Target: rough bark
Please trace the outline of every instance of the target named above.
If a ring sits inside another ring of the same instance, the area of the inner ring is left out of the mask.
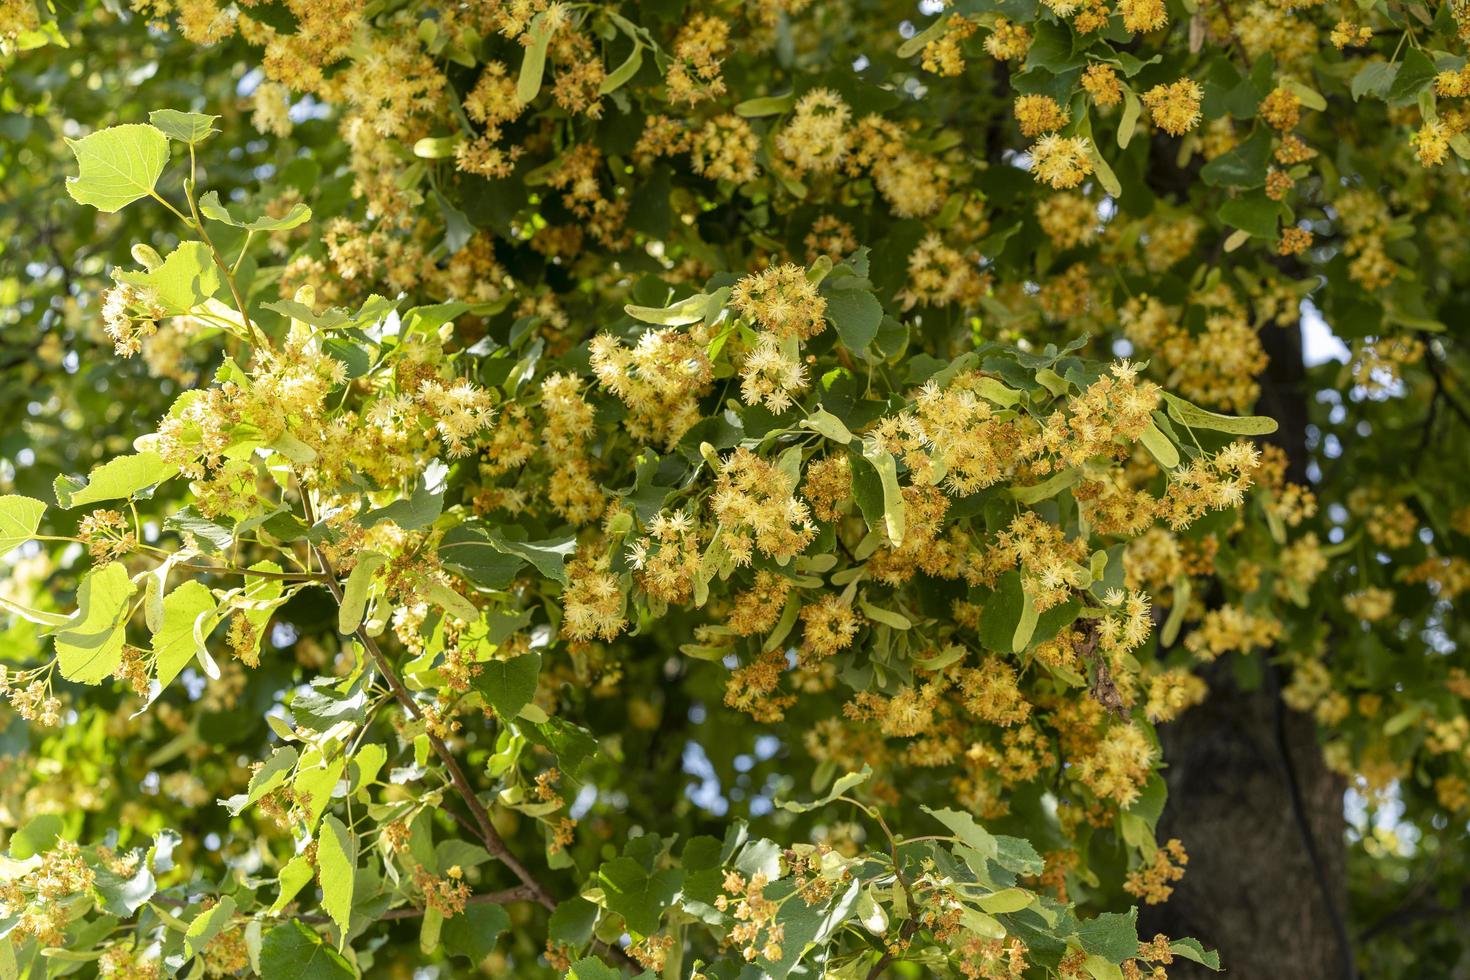
[[[1208,700],[1161,730],[1169,798],[1160,826],[1160,838],[1181,838],[1191,855],[1187,872],[1168,904],[1143,910],[1142,935],[1194,936],[1218,948],[1226,971],[1240,978],[1348,979],[1355,976],[1344,924],[1346,892],[1342,781],[1324,766],[1312,720],[1289,710],[1280,700],[1281,674],[1260,651],[1255,653],[1260,683],[1242,686],[1230,656],[1210,666],[1204,674],[1212,690]],[[1264,327],[1262,336],[1271,360],[1258,410],[1282,423],[1277,439],[1291,457],[1291,479],[1305,482],[1307,416],[1299,329]],[[1168,971],[1173,980],[1213,975],[1178,960]]]

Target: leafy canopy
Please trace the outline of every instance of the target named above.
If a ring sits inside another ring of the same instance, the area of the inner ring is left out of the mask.
[[[1195,938],[1139,935],[1135,905],[1167,900],[1191,843],[1157,839],[1166,800],[1157,728],[1209,696],[1201,671],[1226,659],[1247,684],[1283,665],[1288,705],[1317,716],[1331,763],[1372,800],[1397,792],[1421,828],[1470,807],[1453,600],[1465,587],[1466,512],[1449,471],[1421,470],[1423,449],[1462,408],[1449,330],[1464,306],[1465,23],[1459,6],[1332,8],[1239,4],[959,2],[922,16],[904,4],[695,4],[354,7],[308,3],[7,12],[8,157],[52,272],[7,278],[23,339],[3,396],[26,424],[0,451],[7,752],[30,759],[7,857],[3,961],[17,971],[346,978],[420,963],[518,976],[875,976],[900,960],[937,975],[1115,978],[1219,959]],[[1277,432],[1271,357],[1307,299],[1352,346],[1340,377],[1314,376],[1313,463],[1252,440]],[[139,86],[105,107],[83,74],[47,70],[96,60]],[[1368,888],[1411,856],[1380,843]],[[1372,443],[1348,470],[1340,442],[1350,431]]]

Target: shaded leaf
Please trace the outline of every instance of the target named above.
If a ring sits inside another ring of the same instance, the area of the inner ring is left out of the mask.
[[[354,980],[355,974],[347,961],[304,924],[294,921],[277,927],[265,935],[260,952],[261,975],[282,980]]]
[[[627,856],[617,858],[603,864],[599,872],[607,906],[613,912],[622,915],[630,930],[644,936],[653,935],[658,929],[663,911],[671,905],[683,879],[683,870],[665,869],[650,875],[637,860]]]

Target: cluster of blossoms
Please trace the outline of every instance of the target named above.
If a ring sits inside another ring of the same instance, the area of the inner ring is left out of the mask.
[[[842,704],[803,733],[812,757],[832,766],[926,767],[961,805],[987,817],[1006,813],[1015,786],[1055,776],[1062,833],[1111,825],[1159,765],[1147,724],[1174,718],[1206,693],[1185,663],[1265,649],[1294,637],[1285,608],[1331,577],[1326,545],[1307,532],[1263,558],[1244,524],[1200,519],[1242,505],[1254,483],[1273,528],[1298,528],[1316,516],[1316,497],[1246,441],[1197,442],[1171,425],[1160,387],[1218,410],[1246,412],[1260,397],[1270,326],[1294,323],[1304,292],[1275,276],[1339,253],[1356,290],[1380,298],[1416,279],[1404,241],[1416,205],[1357,178],[1312,180],[1311,9],[1268,4],[1203,10],[1190,18],[1190,59],[1141,60],[1174,24],[1162,0],[1046,0],[1043,19],[953,13],[914,47],[916,75],[890,87],[797,78],[792,97],[747,92],[752,53],[785,70],[812,57],[798,29],[821,5],[785,0],[705,9],[678,20],[534,0],[438,10],[290,3],[294,32],[262,8],[144,2],[138,9],[205,44],[237,36],[262,50],[264,80],[250,99],[253,125],[284,140],[316,104],[333,106],[359,217],[333,220],[321,236],[262,234],[283,267],[255,284],[306,304],[363,301],[376,290],[469,306],[454,330],[368,330],[381,357],[364,376],[322,332],[292,321],[281,344],[181,399],[146,446],[189,479],[200,516],[236,528],[302,493],[319,505],[318,541],[283,549],[312,577],[325,556],[343,576],[385,554],[369,586],[370,629],[434,665],[422,730],[446,739],[460,730],[457,707],[485,670],[533,649],[527,630],[486,653],[460,631],[497,604],[549,611],[547,635],[572,641],[550,653],[526,719],[570,711],[573,696],[617,697],[644,666],[610,643],[671,607],[696,607],[710,617],[694,646],[723,673],[725,705],[774,724],[807,695]],[[142,353],[153,374],[183,380],[201,328],[249,326],[212,307],[170,318],[155,292],[120,281],[102,300],[102,329],[121,354]],[[994,132],[968,142],[922,114],[974,58],[999,60],[996,78],[1039,70],[1060,35],[1080,42],[1065,85],[1005,94]],[[522,573],[466,596],[434,553],[460,495],[483,525],[517,530],[493,540],[503,565],[534,556],[570,554],[560,595]],[[981,341],[1017,342],[1030,358],[1061,331],[1106,330],[1137,359],[1094,373],[1062,357],[1040,370],[1006,354],[935,375],[932,366]],[[687,327],[629,330],[609,318],[645,271],[676,289],[729,290],[728,309]],[[961,937],[957,906],[936,903],[923,912],[969,976],[1015,976],[1031,968],[1020,940]],[[1465,129],[1470,74],[1451,68],[1434,78],[1439,117],[1418,119],[1411,150],[1425,166],[1446,168]],[[1298,223],[1280,230],[1273,274],[1248,271],[1206,188]],[[1356,341],[1349,375],[1370,396],[1395,392],[1428,350],[1406,333]],[[849,346],[849,307],[822,277],[871,242],[882,336]],[[784,938],[760,876],[726,881],[743,957],[779,959]],[[410,487],[434,458],[456,462],[440,521],[408,530],[366,516]],[[1349,508],[1374,547],[1417,549],[1429,528],[1403,502],[1380,500]],[[1335,694],[1326,662],[1295,656],[1288,703],[1335,723],[1363,705]],[[1470,587],[1470,565],[1446,553],[1414,554],[1393,579],[1450,601]],[[79,534],[99,568],[137,551],[136,532],[119,510],[84,517]],[[1139,149],[1121,126],[1157,129],[1178,194],[1137,203]],[[1198,50],[1238,51],[1276,74],[1242,81],[1226,112]],[[1171,841],[1130,874],[1127,890],[1150,902],[1168,895],[1186,860]],[[228,617],[232,667],[259,665],[269,617],[243,605]],[[1396,592],[1364,581],[1342,603],[1363,633],[1394,616]],[[45,677],[23,674],[8,689],[18,712],[54,724],[63,712]],[[468,885],[449,872],[413,878],[419,898],[448,917],[463,911]],[[142,696],[156,663],[128,644],[112,673]],[[1338,50],[1375,45],[1378,13],[1330,27]],[[852,442],[799,426],[819,400],[843,414]],[[241,532],[249,548],[292,533],[291,520],[264,518]],[[301,822],[312,801],[282,787],[260,802]],[[645,967],[663,969],[671,939],[650,935],[631,949]],[[1183,641],[1174,661],[1145,645],[1166,618]],[[1209,609],[1189,582],[1219,575],[1230,598]],[[658,730],[660,704],[627,698],[634,727]],[[995,176],[1005,155],[1026,146],[1021,189]],[[823,899],[830,880],[789,858],[806,896]],[[995,624],[1018,582],[1025,626]],[[334,653],[303,641],[300,662],[321,667]],[[283,187],[266,212],[279,216],[304,191]],[[548,832],[553,852],[574,843],[566,821]],[[453,235],[422,214],[430,203],[455,219]],[[1119,31],[1137,36],[1139,56],[1113,50]],[[1124,975],[1169,955],[1146,947]],[[631,75],[608,59],[632,44]],[[458,363],[445,352],[484,338]],[[537,803],[562,803],[539,781]]]
[[[591,348],[592,368],[599,382],[626,404],[632,413],[626,423],[630,434],[639,440],[672,445],[701,417],[697,398],[706,392],[710,379],[710,362],[697,338],[671,328],[644,332],[632,349],[624,347],[612,336],[603,333],[593,340]]]

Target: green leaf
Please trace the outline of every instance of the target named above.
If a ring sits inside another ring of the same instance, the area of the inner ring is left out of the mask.
[[[522,731],[530,740],[547,748],[556,756],[561,769],[573,777],[578,776],[584,763],[598,752],[598,742],[588,730],[553,716],[546,722],[525,725]]]
[[[177,467],[166,463],[156,453],[143,452],[137,454],[118,457],[94,468],[85,480],[62,476],[56,478],[53,486],[60,506],[65,509],[106,500],[128,498],[142,490],[167,480],[177,473]]]
[[[318,879],[322,892],[321,908],[332,918],[345,942],[352,909],[358,847],[357,838],[335,816],[327,815],[322,822],[318,838]]]
[[[580,896],[574,896],[556,905],[548,921],[548,938],[556,943],[574,947],[581,947],[590,940],[598,915],[598,907]]]
[[[24,860],[47,851],[54,847],[61,834],[63,827],[63,820],[60,814],[39,814],[29,820],[11,836],[9,843],[9,857],[16,860]]]
[[[923,30],[908,39],[896,49],[895,56],[901,59],[907,59],[918,53],[932,40],[939,38],[944,32],[950,18],[949,13],[942,13]]]
[[[80,140],[66,140],[79,165],[79,175],[66,180],[67,193],[79,203],[90,205],[105,213],[113,213],[133,202],[152,194],[169,158],[168,139],[162,131],[148,124],[125,124],[97,131]]]
[[[338,613],[338,631],[345,636],[355,632],[361,624],[373,575],[387,560],[385,556],[377,552],[367,551],[361,553],[349,576],[344,589]]]
[[[776,806],[793,813],[804,813],[828,805],[838,797],[844,795],[849,790],[868,781],[872,775],[872,768],[865,764],[860,771],[847,773],[837,779],[824,796],[811,802],[803,803],[786,800],[776,800]]]
[[[383,745],[372,741],[361,746],[352,758],[352,765],[356,771],[353,783],[354,787],[359,789],[372,783],[376,780],[388,757],[388,749]]]
[[[500,936],[510,928],[510,919],[505,910],[497,905],[482,904],[468,906],[462,913],[445,921],[441,936],[446,951],[450,954],[464,956],[473,964],[479,964],[494,951]]]
[[[1078,927],[1076,936],[1084,951],[1101,957],[1115,964],[1138,954],[1139,944],[1136,925],[1137,909],[1133,908],[1126,913],[1102,913],[1094,918],[1081,921]]]
[[[817,432],[827,438],[844,445],[849,444],[853,438],[852,434],[840,419],[818,407],[810,416],[800,421],[801,426]]]
[[[491,660],[480,664],[481,671],[474,679],[474,687],[493,708],[502,720],[514,719],[523,707],[531,701],[535,694],[542,659],[538,653],[528,653],[508,660]]]
[[[381,521],[390,520],[405,530],[418,530],[428,526],[438,519],[442,511],[448,467],[438,460],[432,460],[422,471],[409,498],[397,500],[362,515],[358,521],[364,529],[371,528]]]
[[[261,303],[262,308],[302,322],[325,329],[336,329],[352,323],[354,318],[347,310],[339,308],[330,308],[316,314],[308,305],[294,301],[284,300],[280,301]]]
[[[1240,435],[1263,435],[1275,432],[1278,427],[1275,420],[1264,416],[1227,416],[1208,411],[1170,393],[1164,392],[1169,417],[1175,421],[1191,428],[1200,428]]]
[[[0,594],[0,608],[29,622],[45,626],[52,627],[65,625],[70,617],[63,615],[30,608],[8,599]]]
[[[514,541],[506,539],[497,530],[483,530],[485,542],[497,551],[520,558],[530,563],[543,575],[563,585],[568,584],[564,566],[566,559],[575,552],[577,543],[574,535],[536,541]]]
[[[1010,407],[1016,405],[1020,399],[1020,392],[1010,388],[997,379],[985,377],[978,380],[973,386],[978,393],[988,400],[1003,407]]]
[[[260,954],[260,976],[283,980],[355,980],[355,974],[347,960],[325,943],[321,937],[300,922],[294,921],[275,928],[264,937]]]
[[[473,622],[478,618],[479,610],[460,593],[441,582],[432,581],[425,587],[424,598],[445,611],[466,622]]]
[[[1279,203],[1271,200],[1263,191],[1227,200],[1217,209],[1217,218],[1227,225],[1246,231],[1254,237],[1273,240],[1278,236],[1278,223],[1281,211]]]
[[[305,885],[312,880],[313,872],[306,855],[301,854],[292,857],[282,869],[278,877],[278,897],[269,910],[272,915],[276,915],[289,904]]]
[[[1028,51],[1024,66],[1027,70],[1038,68],[1057,76],[1086,65],[1086,58],[1074,52],[1072,29],[1064,25],[1039,20],[1034,23],[1035,39]]]
[[[1272,139],[1266,127],[1258,127],[1251,137],[1203,166],[1199,174],[1206,185],[1218,187],[1230,187],[1253,188],[1263,186],[1272,149]]]
[[[224,552],[233,546],[233,532],[230,528],[203,517],[194,506],[190,505],[165,519],[164,524],[165,529],[193,535],[196,541],[205,551]]]
[[[883,309],[866,280],[853,277],[844,277],[833,282],[831,288],[823,291],[827,302],[827,317],[833,324],[844,346],[855,353],[865,350],[877,334],[883,318]]]
[[[46,503],[21,495],[0,495],[0,558],[35,535],[46,508]]]
[[[156,882],[149,861],[143,860],[138,862],[136,869],[126,877],[115,873],[105,866],[96,867],[94,887],[102,900],[102,907],[108,914],[122,917],[131,916],[156,892]]]
[[[264,575],[246,574],[244,581],[244,614],[247,620],[254,628],[254,638],[251,652],[258,652],[265,634],[263,629],[272,616],[274,610],[284,601],[282,580]],[[281,574],[283,570],[276,562],[260,561],[249,566],[248,572]],[[243,656],[246,651],[239,651]]]
[[[1010,887],[978,898],[977,903],[985,912],[995,915],[1017,912],[1031,905],[1036,898],[1035,894],[1025,889],[1017,887]]]
[[[1082,966],[1094,980],[1124,980],[1123,973],[1118,965],[1104,957],[1094,954],[1087,956]]]
[[[946,826],[953,835],[984,858],[988,859],[996,857],[999,851],[996,837],[979,825],[969,813],[946,808],[938,810],[923,806],[924,811]]]
[[[196,654],[195,625],[201,618],[212,619],[218,606],[209,588],[196,580],[188,580],[164,597],[162,626],[153,636],[152,649],[157,658],[157,679],[161,688],[167,688]]]
[[[254,232],[273,232],[294,229],[311,219],[312,212],[309,206],[299,202],[294,204],[286,214],[278,218],[265,216],[249,221],[237,218],[221,202],[217,192],[211,191],[203,195],[198,202],[201,213],[209,219]]]
[[[603,864],[599,872],[607,908],[623,917],[630,931],[646,937],[657,932],[663,911],[671,905],[683,879],[683,870],[666,869],[650,875],[636,859],[624,856]]]
[[[984,603],[978,635],[981,645],[990,650],[1001,653],[1014,652],[1013,642],[1024,611],[1025,599],[1019,572],[1012,570],[1000,575],[994,591]]]
[[[547,12],[542,12],[533,19],[527,31],[528,40],[516,85],[516,98],[522,105],[531,102],[537,95],[541,87],[548,47],[555,28],[554,16],[559,16],[559,12],[550,17]]]
[[[62,675],[69,680],[87,684],[96,684],[109,677],[120,661],[130,600],[136,589],[121,562],[113,562],[99,568],[94,568],[83,577],[77,592],[78,610],[63,626],[57,628],[55,647]]]
[[[1192,588],[1190,579],[1186,576],[1181,575],[1176,577],[1173,583],[1173,595],[1170,613],[1159,634],[1159,643],[1162,648],[1171,647],[1177,639],[1187,612]]]
[[[294,771],[299,757],[296,749],[289,745],[275,749],[270,758],[263,763],[253,774],[248,785],[247,793],[243,798],[245,802],[234,812],[238,813],[248,804],[255,802],[285,783]]]
[[[1044,860],[1031,843],[1025,839],[1004,835],[995,835],[996,847],[995,861],[1004,868],[1017,874],[1032,876],[1041,874],[1045,864]]]
[[[1381,99],[1386,97],[1400,70],[1401,64],[1396,62],[1392,63],[1380,61],[1366,63],[1354,76],[1350,84],[1350,92],[1355,103],[1365,95],[1370,95]]]
[[[868,618],[880,624],[899,630],[907,630],[913,627],[913,623],[909,618],[897,612],[879,607],[864,599],[860,599],[858,603],[859,607]]]
[[[1437,73],[1434,62],[1418,48],[1410,47],[1406,54],[1401,66],[1388,89],[1386,100],[1390,107],[1404,107],[1416,102],[1421,92],[1425,91],[1432,85]]]
[[[890,452],[878,449],[874,443],[865,443],[863,453],[864,457],[871,463],[879,477],[882,491],[884,524],[889,541],[894,548],[901,546],[906,530],[906,519],[905,506],[897,476],[896,461]]]
[[[1295,79],[1287,79],[1284,84],[1292,92],[1297,96],[1305,108],[1315,111],[1326,111],[1327,107],[1326,99],[1318,92],[1309,86]]]
[[[1221,967],[1219,953],[1212,950],[1206,950],[1198,940],[1186,937],[1172,942],[1170,948],[1176,955],[1203,965],[1212,970],[1218,972]]]
[[[303,806],[306,812],[308,829],[313,831],[329,803],[346,767],[347,757],[339,752],[329,761],[323,761],[318,750],[310,748],[302,757],[292,783],[297,803]]]
[[[184,938],[185,952],[188,957],[197,956],[228,924],[236,909],[235,899],[226,895],[214,906],[198,915],[189,926]]]
[[[1102,156],[1095,140],[1089,140],[1087,148],[1099,183],[1108,194],[1116,198],[1122,196],[1122,185],[1106,159]]]
[[[624,975],[622,971],[609,966],[598,958],[589,956],[581,959],[571,965],[566,975],[566,980],[623,980]]]
[[[1039,619],[1039,615],[1033,596],[1023,588],[1023,592],[1019,618],[1011,640],[1011,649],[1016,652],[1023,652],[1030,643],[1032,637],[1035,633]]]
[[[214,128],[214,124],[221,116],[168,109],[150,111],[149,120],[152,125],[164,133],[167,137],[176,141],[196,146],[218,131]]]

